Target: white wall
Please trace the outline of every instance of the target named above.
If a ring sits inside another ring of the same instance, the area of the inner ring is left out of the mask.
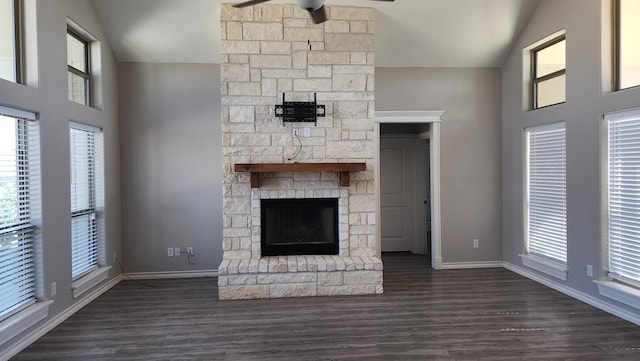
[[[38,114],[40,127],[42,178],[42,248],[41,281],[38,285],[38,295],[40,299],[53,300],[48,317],[40,325],[58,316],[64,311],[82,302],[83,298],[73,299],[71,289],[71,262],[69,120],[104,128],[105,145],[105,226],[107,265],[112,265],[112,253],[121,254],[120,195],[120,168],[116,63],[90,0],[27,1],[28,9],[37,9],[36,13],[29,12],[30,21],[35,21],[37,26],[37,43],[32,41],[34,34],[28,34],[29,40],[27,44],[29,86],[20,85],[0,79],[0,104],[7,106],[31,111]],[[101,109],[87,107],[71,102],[67,98],[66,41],[67,17],[71,19],[101,41]],[[116,265],[109,273],[110,280],[120,275]],[[20,336],[2,346],[8,348],[21,341]],[[57,295],[51,296],[51,282],[57,283]],[[28,335],[29,330],[21,336]]]
[[[125,272],[166,272],[187,271],[198,272],[217,269],[222,259],[222,166],[220,92],[220,66],[210,64],[181,64],[119,63],[122,172],[123,236]],[[196,264],[189,264],[186,255],[167,257],[167,247],[194,248]]]
[[[499,68],[376,68],[376,84],[375,103],[377,111],[406,110],[444,110],[441,129],[441,183],[442,223],[441,227],[443,263],[490,261],[500,261],[502,244],[501,233],[501,167],[500,120],[501,72]],[[473,238],[479,239],[479,249],[472,248]]]
[[[601,141],[602,114],[612,111],[626,109],[640,106],[640,88],[613,93],[601,90],[609,85],[601,80],[611,70],[605,65],[609,52],[600,40],[609,38],[607,24],[601,24],[601,18],[608,19],[607,15],[602,16],[601,7],[610,1],[592,0],[542,0],[507,60],[503,69],[502,123],[503,163],[503,256],[505,261],[518,267],[523,267],[519,257],[524,248],[523,191],[524,187],[523,128],[552,122],[565,121],[567,132],[567,163],[568,275],[567,281],[556,283],[568,291],[592,297],[597,301],[610,302],[599,295],[593,279],[605,275],[603,262],[606,256],[601,235],[601,170],[600,157],[603,151]],[[563,104],[533,111],[523,111],[523,48],[561,29],[566,29],[567,49],[567,102]],[[587,264],[593,265],[595,278],[586,276]],[[611,301],[614,305],[638,315],[637,311]],[[556,282],[546,276],[527,269],[541,279]]]

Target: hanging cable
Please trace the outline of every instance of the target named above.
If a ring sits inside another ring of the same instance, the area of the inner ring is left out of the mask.
[[[300,138],[298,132],[294,132],[295,137],[297,138],[299,143],[299,147],[297,151],[293,157],[286,159],[290,161],[296,159],[299,154],[301,151],[302,147],[302,143]]]
[[[120,269],[122,273],[127,279],[136,283],[144,286],[153,288],[157,288],[157,286],[155,285],[150,284],[146,283],[133,279],[125,272],[121,263],[117,257],[114,257],[115,260],[119,266]]]

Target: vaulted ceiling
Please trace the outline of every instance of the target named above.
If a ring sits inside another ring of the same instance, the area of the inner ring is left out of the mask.
[[[376,65],[383,67],[501,67],[512,45],[538,4],[538,0],[397,0],[393,2],[358,0],[326,0],[326,5],[341,5],[373,7],[377,10],[376,29]],[[127,62],[198,63],[218,63],[220,38],[219,7],[222,2],[241,2],[233,0],[92,0],[118,61]],[[278,3],[296,2],[273,0]]]

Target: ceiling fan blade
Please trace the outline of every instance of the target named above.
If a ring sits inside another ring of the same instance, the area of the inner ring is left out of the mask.
[[[234,7],[239,8],[240,8],[258,4],[269,1],[271,0],[250,0],[248,1],[247,1],[231,5]]]
[[[312,20],[315,24],[319,24],[324,22],[328,20],[328,15],[326,9],[324,5],[321,6],[321,7],[315,10],[308,10],[310,14]]]

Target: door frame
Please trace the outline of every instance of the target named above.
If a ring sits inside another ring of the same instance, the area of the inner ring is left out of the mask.
[[[378,257],[381,257],[380,198],[380,124],[385,123],[422,123],[431,125],[430,138],[430,156],[431,206],[431,249],[432,253],[431,258],[431,264],[434,269],[442,269],[441,241],[441,208],[440,185],[440,135],[441,117],[444,111],[375,111],[375,143],[376,147],[374,156],[376,169],[375,174],[376,216],[376,248]]]

